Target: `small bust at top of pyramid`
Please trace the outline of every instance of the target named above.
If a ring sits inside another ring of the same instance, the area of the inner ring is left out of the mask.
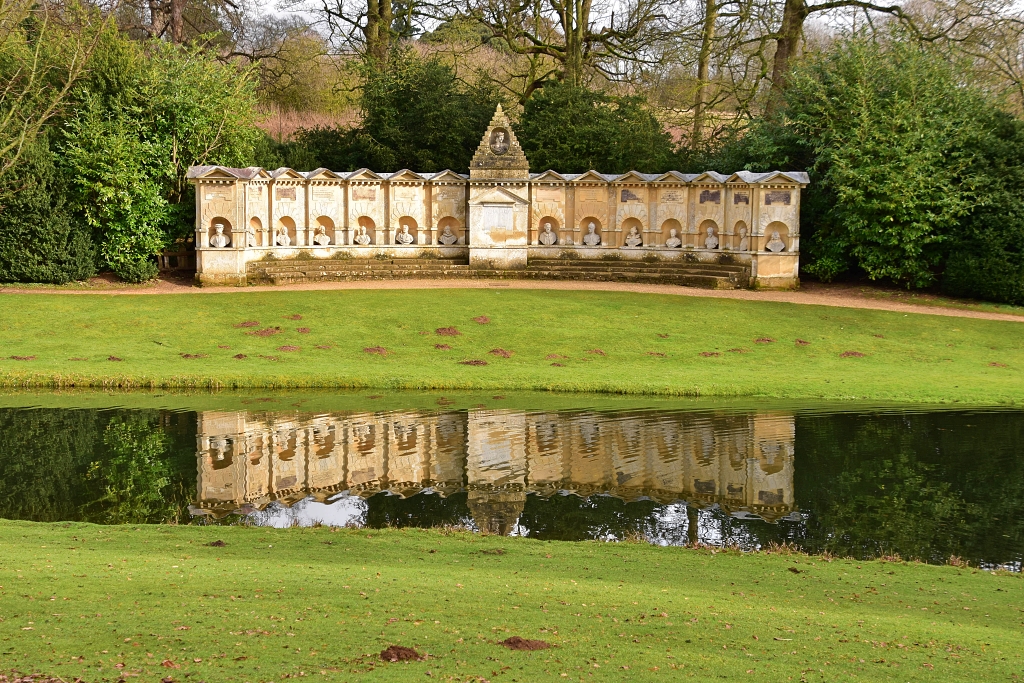
[[[470,164],[470,179],[529,179],[529,164],[502,108],[499,104]]]

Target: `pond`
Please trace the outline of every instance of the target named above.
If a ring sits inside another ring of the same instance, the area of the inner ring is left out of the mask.
[[[327,400],[317,395],[18,394],[0,398],[0,519],[132,523],[380,526],[457,526],[547,540],[644,540],[661,545],[705,544],[753,549],[786,543],[808,552],[865,558],[895,556],[941,564],[956,556],[976,566],[1021,570],[1024,553],[1024,411],[1017,409],[906,408],[887,406],[745,404],[510,396],[368,394],[358,392]]]

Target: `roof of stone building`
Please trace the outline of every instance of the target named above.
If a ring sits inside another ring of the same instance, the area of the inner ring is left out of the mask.
[[[251,179],[257,176],[263,169],[259,167],[236,168],[213,165],[204,165],[200,166],[191,166],[187,172],[186,178],[198,178],[214,170],[220,170],[240,179]]]

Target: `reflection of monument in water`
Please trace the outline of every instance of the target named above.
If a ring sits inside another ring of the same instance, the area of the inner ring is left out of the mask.
[[[628,501],[646,498],[665,503],[682,500],[697,508],[716,504],[735,514],[753,513],[771,521],[794,511],[793,477],[794,415],[775,413],[647,412],[536,412],[493,410],[462,411],[307,414],[264,412],[203,412],[198,416],[198,494],[194,512],[218,516],[261,509],[275,501],[288,506],[309,496],[322,501],[342,492],[367,497],[383,491],[406,497],[428,489],[443,495],[466,489],[470,511],[479,528],[503,534],[514,529],[530,492],[546,496],[559,492],[614,495]]]

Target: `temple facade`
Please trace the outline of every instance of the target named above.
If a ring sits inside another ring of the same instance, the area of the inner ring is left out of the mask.
[[[499,106],[472,160],[468,176],[447,170],[436,173],[353,171],[236,168],[200,166],[190,168],[187,176],[196,189],[196,230],[197,276],[202,284],[245,284],[247,264],[264,259],[413,258],[431,256],[467,258],[469,266],[494,271],[524,269],[531,259],[610,259],[740,264],[749,267],[753,287],[790,288],[798,283],[800,193],[809,180],[805,172],[649,174],[632,171],[624,174],[532,172],[508,120]]]

